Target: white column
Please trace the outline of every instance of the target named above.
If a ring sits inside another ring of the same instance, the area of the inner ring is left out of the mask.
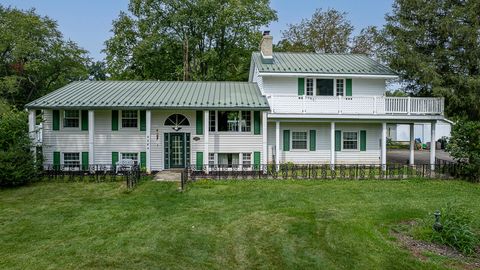
[[[262,152],[261,156],[262,164],[267,164],[268,162],[268,158],[267,140],[267,129],[268,131],[267,124],[267,118],[268,112],[266,111],[265,110],[262,114]]]
[[[330,164],[332,168],[334,167],[335,163],[335,122],[331,122],[330,139],[331,144],[330,149]]]
[[[31,151],[34,156],[35,159],[36,157],[36,144],[37,142],[36,137],[36,133],[35,129],[36,125],[36,115],[35,110],[29,110],[28,113],[28,118],[29,136],[32,144],[31,149]]]
[[[414,123],[411,123],[410,126],[410,148],[409,163],[410,165],[414,165],[414,158],[415,144],[414,127]]]
[[[88,148],[89,156],[88,154],[89,160],[89,164],[94,166],[95,162],[95,154],[94,139],[95,129],[94,131],[95,123],[95,114],[93,110],[89,110],[88,113]]]
[[[147,110],[146,113],[146,130],[145,141],[146,163],[146,169],[147,173],[151,173],[151,110]]]
[[[430,162],[432,172],[434,169],[435,171],[435,161],[436,143],[435,137],[436,125],[436,121],[433,121],[431,124],[431,133],[430,152]]]
[[[280,164],[280,121],[277,120],[276,123],[276,129],[275,152],[275,164],[278,165]]]
[[[381,160],[382,170],[386,170],[386,163],[387,163],[386,159],[386,155],[387,149],[386,150],[387,140],[387,130],[386,126],[387,126],[386,122],[383,122],[382,125],[382,129],[381,148]]]
[[[206,169],[206,173],[210,172],[209,171],[208,165],[209,153],[209,112],[210,111],[206,110],[204,112],[204,151],[203,164]]]

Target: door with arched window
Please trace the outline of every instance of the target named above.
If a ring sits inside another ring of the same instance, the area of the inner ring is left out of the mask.
[[[188,118],[181,114],[172,114],[164,121],[164,126],[172,129],[164,133],[165,138],[164,144],[165,160],[164,165],[165,169],[174,168],[184,168],[190,161],[190,133],[185,132],[181,132],[183,128],[190,125]]]

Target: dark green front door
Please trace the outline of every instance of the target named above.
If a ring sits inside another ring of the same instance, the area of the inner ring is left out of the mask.
[[[184,141],[185,136],[184,133],[170,133],[170,144],[169,142],[170,148],[170,168],[184,168],[185,166],[185,139]]]

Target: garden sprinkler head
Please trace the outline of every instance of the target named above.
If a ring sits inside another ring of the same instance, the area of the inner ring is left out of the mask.
[[[435,223],[433,225],[433,229],[436,231],[441,231],[443,229],[443,225],[440,222],[440,220],[441,212],[438,210],[434,212],[435,219]]]

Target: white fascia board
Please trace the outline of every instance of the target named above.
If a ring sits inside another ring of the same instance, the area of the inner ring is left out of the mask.
[[[359,74],[335,74],[313,73],[285,73],[263,72],[259,72],[260,77],[261,76],[283,77],[323,77],[330,78],[335,77],[335,78],[339,77],[343,78],[347,77],[352,78],[360,78],[381,79],[397,79],[400,77],[397,75],[381,75]]]
[[[329,120],[325,122],[334,121],[353,121],[357,122],[368,121],[366,122],[375,121],[391,121],[395,123],[402,123],[425,122],[429,122],[437,120],[441,120],[446,119],[441,115],[375,115],[349,115],[345,114],[339,115],[332,115],[298,114],[284,114],[268,113],[268,119],[276,120],[280,120],[288,122],[301,122]]]

